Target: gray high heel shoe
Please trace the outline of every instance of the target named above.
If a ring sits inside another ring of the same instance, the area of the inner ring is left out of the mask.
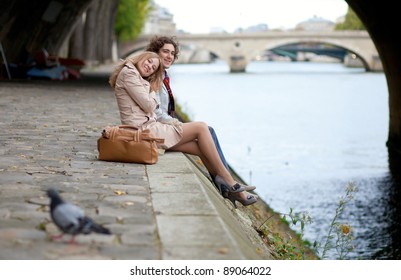
[[[244,191],[248,191],[247,192],[255,190],[256,188],[255,186],[251,186],[243,185],[238,183],[240,186],[244,187]],[[228,196],[229,192],[226,190],[220,190],[220,192],[224,198],[228,198]]]
[[[227,198],[228,198],[233,205],[234,208],[237,209],[236,201],[238,201],[244,206],[248,206],[257,202],[257,198],[253,195],[247,194],[246,199],[240,198],[239,193],[229,193]]]
[[[243,186],[238,183],[237,183],[232,186],[231,186],[225,182],[225,181],[221,176],[217,175],[214,180],[215,184],[216,184],[220,191],[220,193],[223,188],[221,187],[224,187],[229,190],[227,191],[230,193],[236,193],[241,192],[245,190],[244,186]]]

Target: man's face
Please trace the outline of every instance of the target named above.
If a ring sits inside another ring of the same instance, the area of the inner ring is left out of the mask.
[[[161,58],[162,62],[164,68],[167,69],[173,64],[174,60],[175,53],[175,49],[173,45],[171,44],[164,44],[164,45],[159,51],[159,53],[158,53]]]

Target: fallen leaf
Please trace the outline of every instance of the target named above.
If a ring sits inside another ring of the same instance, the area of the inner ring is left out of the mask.
[[[134,202],[130,201],[128,201],[124,203],[124,205],[129,206],[134,205]]]
[[[227,254],[228,252],[228,248],[226,247],[222,247],[218,249],[218,253],[223,254]]]
[[[126,191],[118,190],[114,190],[114,193],[118,195],[126,195],[127,194]]]

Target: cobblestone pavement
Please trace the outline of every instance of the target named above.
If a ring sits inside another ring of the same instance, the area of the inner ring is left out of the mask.
[[[97,141],[103,126],[119,124],[118,111],[113,92],[107,83],[107,76],[100,73],[81,80],[57,82],[53,81],[0,81],[0,156],[0,259],[236,259],[262,259],[269,254],[254,236],[255,242],[250,242],[249,236],[253,234],[246,231],[248,221],[246,216],[241,218],[246,226],[239,226],[230,208],[186,156],[180,153],[167,153],[159,158],[159,162],[152,166],[97,161]],[[44,193],[48,187],[58,188],[65,199],[82,207],[88,215],[111,230],[113,235],[90,234],[78,236],[76,244],[68,244],[69,236],[57,241],[51,240],[50,235],[59,233],[49,217],[49,200]]]

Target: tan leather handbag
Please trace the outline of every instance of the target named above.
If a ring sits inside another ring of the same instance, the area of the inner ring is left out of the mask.
[[[156,143],[164,143],[164,139],[160,138],[156,138],[152,136],[149,130],[144,130],[142,131],[133,126],[125,125],[118,126],[109,126],[104,128],[102,135],[98,140],[99,160],[132,163],[153,164],[157,162],[158,158],[158,148]]]

